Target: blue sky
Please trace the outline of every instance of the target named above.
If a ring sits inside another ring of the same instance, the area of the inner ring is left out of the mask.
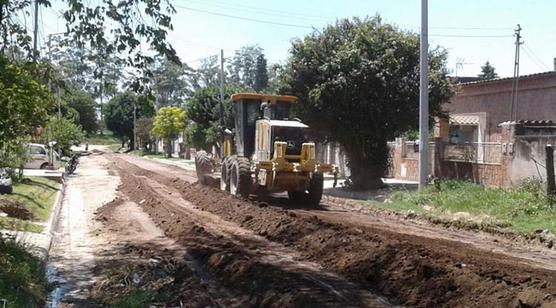
[[[402,28],[419,32],[420,18],[420,0],[330,0],[326,1],[306,0],[274,0],[270,1],[240,0],[171,0],[178,12],[173,18],[175,30],[170,35],[170,40],[182,60],[193,66],[199,63],[198,59],[218,53],[221,47],[228,56],[243,45],[257,44],[263,48],[270,63],[286,60],[292,37],[302,37],[311,31],[311,27],[320,28],[338,18],[379,14],[386,21],[397,25]],[[449,50],[448,67],[454,71],[458,65],[458,76],[474,76],[480,72],[480,66],[489,60],[501,76],[512,76],[515,46],[514,29],[518,23],[522,26],[523,45],[521,51],[521,63],[520,70],[522,75],[552,70],[554,66],[553,59],[556,55],[556,1],[544,0],[485,0],[479,1],[429,0],[429,29],[431,46],[441,45]],[[44,35],[64,29],[63,22],[56,16],[57,4],[53,8],[43,11]],[[226,17],[221,15],[229,15],[242,18],[262,20],[271,24]],[[296,26],[276,25],[291,24]]]

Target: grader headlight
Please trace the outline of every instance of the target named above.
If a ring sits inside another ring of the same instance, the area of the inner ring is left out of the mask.
[[[285,159],[287,146],[287,143],[282,141],[275,141],[274,146],[274,153],[273,157],[275,160],[278,159]]]
[[[316,158],[316,153],[315,144],[311,142],[312,143],[304,143],[302,144],[301,159],[303,161],[315,160]]]

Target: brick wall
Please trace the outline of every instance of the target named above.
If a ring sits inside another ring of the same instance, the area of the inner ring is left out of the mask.
[[[502,187],[507,185],[507,166],[500,164],[488,164],[465,162],[442,161],[442,174],[441,178],[445,178],[463,180],[471,181],[471,182],[488,186]]]

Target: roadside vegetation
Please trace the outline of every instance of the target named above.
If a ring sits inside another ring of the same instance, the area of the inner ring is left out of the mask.
[[[102,135],[100,134],[96,134],[88,136],[85,140],[89,145],[107,145],[118,144],[121,142],[109,131],[105,131]]]
[[[47,284],[44,275],[44,264],[39,258],[29,253],[25,246],[10,239],[0,236],[0,299],[6,300],[6,307],[39,307],[44,305],[47,292]]]
[[[517,233],[527,234],[547,230],[556,235],[556,207],[550,205],[542,184],[537,181],[530,180],[515,188],[490,188],[464,181],[446,180],[428,188],[423,192],[395,192],[386,203],[368,202],[371,206],[392,210],[403,213],[413,213],[430,219],[434,222],[461,222],[468,227],[480,229],[499,228],[507,229]]]
[[[35,223],[40,222],[44,222],[48,220],[55,201],[56,194],[60,187],[60,184],[52,180],[39,177],[27,178],[21,182],[13,185],[13,194],[0,196],[0,210],[8,215],[7,217],[0,217],[0,229],[19,231],[41,232],[43,228]]]

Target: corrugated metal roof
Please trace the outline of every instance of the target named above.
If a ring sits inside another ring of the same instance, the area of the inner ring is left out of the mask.
[[[538,125],[539,126],[554,125],[554,122],[551,120],[518,120],[517,123],[525,125],[536,126]]]
[[[453,114],[455,115],[450,115],[449,122],[450,124],[459,125],[479,125],[479,120],[480,120],[478,115],[463,115]]]
[[[500,82],[504,81],[511,80],[514,78],[512,77],[504,77],[506,78],[501,78],[485,80],[466,82],[460,83],[460,85],[467,85],[484,84],[489,83]],[[546,72],[538,73],[528,75],[524,75],[519,77],[519,80],[535,78],[551,76],[556,76],[556,71],[550,71]]]

